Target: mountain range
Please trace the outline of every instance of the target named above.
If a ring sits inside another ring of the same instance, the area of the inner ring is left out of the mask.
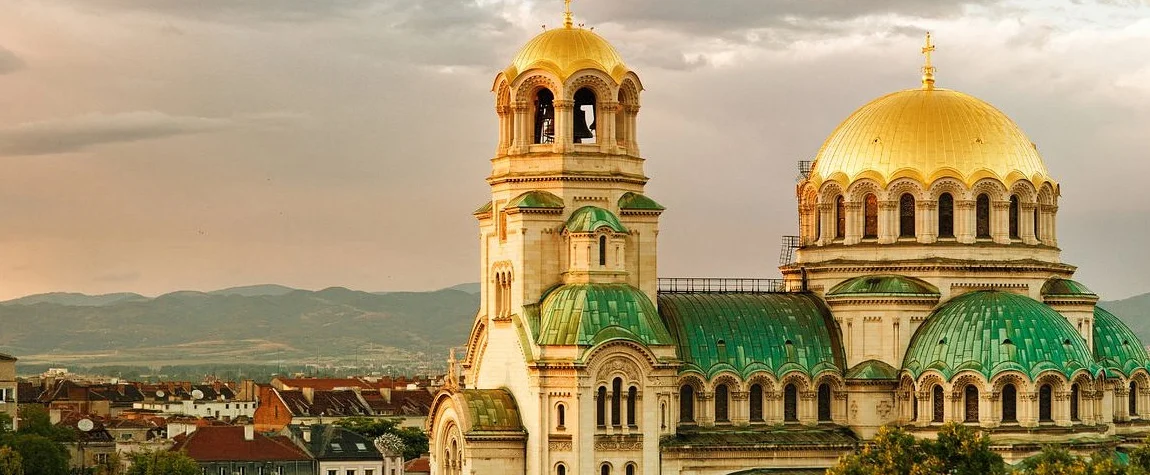
[[[0,302],[0,351],[18,356],[23,364],[89,365],[106,364],[191,364],[240,362],[253,364],[314,363],[329,365],[440,365],[450,347],[464,346],[479,302],[479,283],[469,283],[429,292],[366,292],[337,287],[316,291],[295,289],[279,285],[256,285],[205,292],[179,291],[152,298],[130,292],[91,296],[77,293],[47,293]],[[1117,301],[1099,303],[1123,319],[1146,344],[1150,339],[1150,293]]]

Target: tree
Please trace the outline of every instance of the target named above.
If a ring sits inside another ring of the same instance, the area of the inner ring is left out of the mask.
[[[22,459],[21,455],[16,451],[10,447],[0,447],[0,475],[24,475]]]
[[[131,465],[124,475],[200,475],[202,471],[197,462],[182,452],[176,452],[158,450],[134,453],[131,457]]]
[[[946,473],[954,475],[968,475],[1001,474],[1006,473],[1005,465],[1001,456],[991,451],[989,436],[970,427],[954,423],[948,423],[941,427],[936,441],[922,441],[923,449],[937,461]]]
[[[69,472],[69,456],[67,452],[60,444],[40,435],[32,434],[17,434],[17,435],[5,437],[2,445],[9,446],[17,452],[22,460],[23,475],[63,475]]]
[[[405,447],[403,454],[405,460],[410,460],[418,458],[429,450],[429,440],[425,432],[417,428],[403,427],[399,426],[400,419],[385,419],[361,417],[350,417],[338,421],[334,424],[374,440],[375,438],[385,434],[394,434],[401,438]]]
[[[429,439],[426,433],[419,428],[405,427],[398,427],[393,432],[403,440],[405,449],[403,450],[404,461],[411,460],[418,458],[423,454],[429,452]]]
[[[881,474],[904,475],[911,475],[916,467],[922,466],[926,455],[919,449],[917,439],[900,428],[889,426],[880,427],[872,444],[866,445],[859,452],[842,457],[837,465],[828,469],[827,475],[877,475]]]
[[[75,432],[70,428],[53,425],[50,420],[49,412],[42,406],[38,405],[23,405],[18,408],[19,425],[17,433],[25,435],[36,435],[41,436],[56,442],[69,442],[75,440]]]
[[[919,440],[897,427],[881,427],[873,442],[855,453],[842,457],[836,466],[829,469],[827,473],[833,475],[877,475],[881,474],[918,475],[941,473],[960,475],[1005,474],[1005,465],[1001,457],[990,450],[989,437],[968,427],[951,423],[939,429],[937,440]]]

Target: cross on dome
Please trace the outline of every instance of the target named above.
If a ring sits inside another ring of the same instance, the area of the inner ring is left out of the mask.
[[[923,76],[922,74],[923,89],[928,90],[933,90],[935,82],[934,73],[936,69],[932,64],[931,57],[932,52],[936,50],[935,46],[932,42],[930,32],[926,32],[925,44],[922,49],[922,53],[925,57],[925,63],[922,69]],[[571,0],[565,0],[569,2]]]
[[[564,23],[566,28],[572,28],[573,26],[572,12],[570,7],[572,0],[564,0],[565,8],[564,15],[565,13],[565,21]]]

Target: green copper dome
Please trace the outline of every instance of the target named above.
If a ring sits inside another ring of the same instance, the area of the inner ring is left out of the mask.
[[[1120,372],[1126,376],[1130,376],[1133,371],[1139,368],[1145,368],[1150,358],[1145,348],[1133,331],[1115,315],[1100,307],[1095,307],[1094,314],[1093,346],[1095,359],[1098,365],[1106,369]]]
[[[560,209],[564,208],[564,202],[561,198],[549,192],[536,190],[524,193],[510,200],[505,207],[507,209]]]
[[[1083,284],[1069,279],[1057,278],[1051,278],[1043,286],[1040,293],[1045,297],[1055,296],[1096,297],[1098,296]]]
[[[896,296],[920,296],[939,297],[939,290],[927,282],[914,278],[891,274],[883,275],[871,275],[858,277],[847,280],[835,286],[827,293],[827,297],[836,296],[865,295],[870,296],[881,295]]]
[[[898,370],[886,363],[878,360],[871,359],[861,362],[847,371],[845,378],[849,380],[894,380],[898,379]]]
[[[540,328],[537,340],[539,345],[566,345],[593,346],[612,339],[627,339],[646,345],[669,345],[673,343],[654,306],[642,291],[626,284],[600,284],[589,283],[563,285],[548,293],[542,303],[540,313]]]
[[[972,370],[988,378],[1006,371],[1018,371],[1032,378],[1047,370],[1055,370],[1069,377],[1083,368],[1093,374],[1096,367],[1084,340],[1064,317],[1046,305],[1025,296],[1001,291],[988,290],[968,293],[954,298],[937,308],[912,338],[903,366],[916,377],[929,370],[936,370],[948,379],[961,371]]]
[[[642,194],[631,192],[627,192],[619,199],[618,204],[620,210],[645,211],[663,211],[665,208],[650,198]]]
[[[684,363],[682,371],[698,371],[709,377],[721,371],[730,370],[745,377],[756,371],[766,371],[780,378],[791,371],[798,371],[813,376],[826,371],[841,372],[843,357],[838,331],[829,312],[819,299],[810,294],[788,293],[757,294],[745,293],[667,293],[658,295],[659,312],[679,347],[679,357]]]
[[[615,214],[605,209],[592,206],[585,206],[575,211],[568,220],[566,224],[567,231],[573,233],[589,233],[594,232],[601,228],[606,227],[617,233],[628,233],[627,229],[623,226]]]
[[[504,389],[483,390],[475,389],[467,389],[460,392],[463,399],[466,404],[472,426],[468,432],[511,431],[522,432],[523,428],[515,399],[510,392]]]

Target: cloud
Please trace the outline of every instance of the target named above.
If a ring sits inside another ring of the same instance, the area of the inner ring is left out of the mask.
[[[26,63],[20,58],[10,51],[0,46],[0,74],[5,74],[14,72],[22,69],[26,67]]]
[[[266,114],[234,118],[219,118],[169,115],[158,111],[137,111],[115,114],[90,114],[67,118],[25,123],[0,130],[0,155],[14,156],[23,155],[39,155],[76,152],[98,145],[135,142],[177,136],[212,132],[242,127],[261,126],[276,126],[299,117],[291,114]]]
[[[227,20],[239,22],[255,20],[284,21],[304,21],[348,15],[363,9],[377,2],[373,0],[201,0],[194,1],[178,0],[79,0],[74,3],[86,9],[110,9],[145,12],[207,20]]]

